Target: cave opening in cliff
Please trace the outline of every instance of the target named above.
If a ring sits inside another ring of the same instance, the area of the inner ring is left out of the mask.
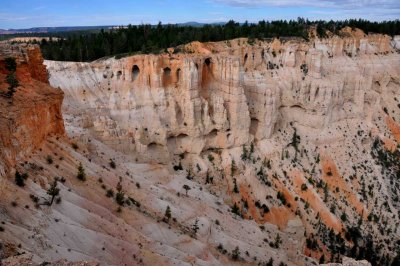
[[[204,99],[208,99],[209,97],[209,92],[208,92],[212,77],[212,73],[211,68],[212,70],[212,65],[211,58],[206,58],[203,65],[202,70],[201,77],[202,77],[200,94]]]
[[[248,58],[248,54],[246,53],[244,57],[244,64],[246,64]]]
[[[139,75],[140,71],[139,67],[136,65],[135,64],[132,68],[132,81],[135,81]]]
[[[178,150],[182,155],[182,149],[184,145],[183,145],[185,141],[189,136],[188,135],[184,133],[180,133],[179,135],[175,136],[169,136],[167,139],[167,146],[169,151],[173,153],[176,153]]]
[[[181,70],[179,67],[176,72],[176,79],[178,83],[180,80]]]
[[[117,74],[117,80],[121,80],[120,79],[122,75],[122,71],[118,71]]]
[[[251,118],[251,122],[249,130],[249,133],[254,136],[255,136],[259,126],[259,120],[256,118]]]
[[[171,83],[171,69],[169,67],[165,67],[163,70],[162,83],[163,87],[166,87],[170,85]]]

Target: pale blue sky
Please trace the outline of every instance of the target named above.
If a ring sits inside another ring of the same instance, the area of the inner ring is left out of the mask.
[[[119,25],[163,22],[164,23],[179,23],[191,21],[204,22],[223,22],[232,19],[242,22],[246,20],[250,22],[256,22],[263,19],[267,20],[282,19],[295,19],[299,17],[328,20],[335,19],[361,18],[378,21],[385,20],[400,19],[400,0],[282,0],[278,1],[268,0],[119,0],[109,0],[103,1],[85,0],[0,0],[0,28],[6,29],[11,28],[22,28],[52,26],[82,26],[105,25]]]

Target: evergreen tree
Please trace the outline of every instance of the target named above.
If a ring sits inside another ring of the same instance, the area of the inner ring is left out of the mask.
[[[58,37],[58,39],[53,38],[48,41],[44,40],[40,43],[45,59],[69,61],[92,61],[106,56],[115,55],[120,57],[136,53],[159,53],[170,47],[174,47],[194,41],[204,42],[230,40],[241,37],[247,37],[250,45],[257,39],[292,36],[307,40],[310,26],[317,27],[317,35],[324,38],[326,30],[338,35],[341,29],[347,26],[354,28],[359,28],[366,33],[378,33],[387,34],[392,36],[400,34],[400,20],[372,22],[366,20],[324,21],[310,21],[300,18],[298,20],[262,21],[255,23],[247,23],[240,24],[232,20],[224,25],[206,25],[199,27],[165,24],[160,23],[156,26],[148,25],[129,25],[123,28],[94,31],[81,31],[44,34],[45,36]]]
[[[86,174],[82,164],[81,162],[78,167],[78,169],[77,178],[82,181],[86,181]]]
[[[58,180],[59,179],[55,178],[50,187],[47,191],[47,194],[51,196],[51,198],[47,205],[51,206],[52,205],[55,198],[56,197],[59,195],[60,190],[57,186],[58,182]]]
[[[231,176],[235,176],[234,175],[237,169],[236,165],[235,160],[232,159],[231,166]]]
[[[196,218],[195,222],[192,227],[193,235],[196,236],[197,232],[199,229],[198,222],[200,221]]]
[[[118,204],[122,206],[124,205],[125,199],[125,195],[122,189],[122,187],[121,180],[117,185],[116,189],[117,191],[115,199],[117,203]]]
[[[183,189],[185,189],[186,193],[186,197],[188,194],[188,190],[192,189],[189,187],[191,186],[189,186],[185,184],[184,186],[183,184]]]
[[[237,181],[235,177],[233,180],[234,185],[233,192],[235,193],[239,193],[239,188],[238,190]]]
[[[168,206],[167,206],[164,217],[164,219],[166,222],[170,222],[168,221],[170,220],[172,216],[170,207]]]

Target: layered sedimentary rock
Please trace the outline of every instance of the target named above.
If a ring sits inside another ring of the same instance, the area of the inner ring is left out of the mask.
[[[230,218],[233,206],[242,218],[250,220],[247,225],[276,226],[284,240],[282,260],[307,265],[304,255],[323,261],[342,261],[337,251],[371,260],[375,264],[387,264],[397,255],[394,247],[400,234],[399,203],[400,182],[397,177],[400,136],[399,115],[400,97],[400,69],[399,38],[375,34],[366,35],[358,30],[344,29],[340,35],[323,39],[313,38],[308,41],[292,38],[258,41],[239,39],[216,43],[191,43],[159,55],[137,55],[120,59],[110,58],[84,63],[46,61],[51,84],[62,89],[66,96],[63,108],[69,135],[86,144],[91,157],[99,156],[107,160],[108,154],[94,148],[99,141],[129,157],[124,164],[131,166],[133,161],[163,163],[170,172],[171,183],[165,186],[175,193],[178,182],[186,182],[218,196],[231,210],[220,213]],[[262,241],[247,239],[243,241],[267,250],[267,255],[273,254],[275,230],[268,231]],[[192,216],[211,217],[200,206]],[[202,201],[209,196],[202,191],[197,198]],[[234,221],[222,229],[232,228],[239,222]],[[218,237],[207,240],[216,247]],[[168,202],[180,203],[162,195],[162,199]],[[241,243],[239,248],[244,251],[248,247]],[[233,248],[231,240],[223,243]],[[163,180],[164,174],[155,179]]]
[[[32,261],[36,263],[66,259],[72,261],[94,261],[103,264],[146,264],[221,265],[232,264],[233,250],[240,250],[240,263],[265,264],[272,259],[274,264],[308,265],[321,261],[333,261],[345,264],[368,264],[341,258],[343,254],[370,260],[372,264],[387,265],[395,260],[400,234],[400,178],[400,149],[400,71],[399,38],[373,34],[367,35],[358,30],[344,29],[340,35],[306,41],[294,38],[258,41],[239,39],[216,43],[191,43],[159,55],[137,55],[120,59],[102,59],[91,63],[45,62],[50,74],[50,84],[65,91],[63,114],[69,139],[57,137],[64,134],[61,106],[63,92],[48,85],[40,54],[35,46],[0,46],[0,91],[5,92],[7,88],[4,58],[11,56],[17,59],[17,78],[21,84],[12,98],[0,96],[0,176],[10,174],[13,168],[29,175],[24,187],[18,187],[12,178],[1,179],[0,192],[0,258],[10,257],[9,262]],[[55,177],[60,177],[59,185],[62,201],[47,206],[47,190]],[[77,179],[79,164],[86,170],[86,182]],[[4,256],[6,246],[12,246],[16,257]],[[117,203],[114,191],[123,191],[124,202]],[[173,218],[166,222],[165,214],[168,206]],[[157,162],[165,164],[141,164],[137,161]]]
[[[337,37],[306,42],[297,39],[249,42],[243,39],[207,44],[195,43],[179,48],[187,53],[174,53],[158,55],[138,55],[118,60],[114,59],[101,60],[91,63],[76,63],[46,62],[50,75],[50,84],[64,89],[66,96],[87,107],[88,126],[93,128],[101,139],[126,151],[137,151],[149,155],[157,153],[165,160],[170,154],[189,153],[198,154],[210,148],[228,148],[240,146],[254,139],[259,140],[270,138],[283,123],[296,122],[311,129],[321,129],[334,122],[352,118],[368,118],[378,101],[377,94],[394,89],[399,84],[400,58],[397,48],[399,39],[380,35],[366,35],[348,30],[346,37]]]
[[[64,133],[64,126],[61,111],[61,106],[63,98],[63,92],[59,89],[54,89],[48,84],[46,67],[43,64],[43,59],[38,46],[22,45],[8,45],[2,44],[0,47],[0,89],[2,93],[0,97],[0,176],[6,176],[18,160],[22,160],[26,156],[41,146],[44,141],[50,136],[55,135],[62,136]],[[8,85],[5,77],[10,73],[6,68],[4,59],[11,56],[17,60],[16,78],[20,82],[13,97],[7,97],[3,94],[7,91]]]

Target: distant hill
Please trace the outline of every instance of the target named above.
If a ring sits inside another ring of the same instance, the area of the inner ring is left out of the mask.
[[[77,31],[94,30],[105,29],[109,29],[121,27],[120,25],[104,25],[102,26],[74,26],[68,27],[70,26],[56,27],[38,27],[23,29],[0,29],[0,35],[15,34],[41,33],[54,33],[58,32]],[[184,23],[179,23],[175,25],[184,26],[201,27],[207,24],[205,23],[193,22],[188,22]],[[215,25],[222,25],[226,23],[224,22],[219,22],[217,23],[210,23],[208,24]]]
[[[183,26],[188,26],[197,27],[201,27],[205,25],[223,25],[227,23],[225,22],[210,23],[206,23],[192,22],[188,22],[184,23],[179,23],[176,25]]]
[[[0,34],[14,34],[33,33],[44,33],[61,32],[72,31],[89,30],[104,29],[108,29],[116,26],[75,26],[69,27],[65,26],[67,27],[39,27],[24,29],[10,29],[6,30],[4,29],[0,29]]]

